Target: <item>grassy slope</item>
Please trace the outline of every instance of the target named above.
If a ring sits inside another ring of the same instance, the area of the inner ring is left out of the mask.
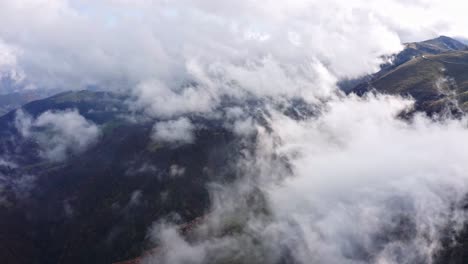
[[[468,52],[464,51],[434,55],[428,55],[416,58],[400,66],[379,78],[371,82],[371,86],[379,91],[391,94],[395,94],[410,95],[417,100],[421,109],[430,112],[437,112],[448,102],[455,98],[462,110],[468,111]],[[443,78],[454,81],[442,82]]]

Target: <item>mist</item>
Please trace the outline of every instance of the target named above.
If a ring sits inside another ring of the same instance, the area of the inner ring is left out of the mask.
[[[87,120],[75,110],[59,111],[48,111],[42,114],[35,119],[21,109],[16,112],[15,124],[16,128],[20,133],[22,137],[32,139],[39,145],[40,151],[39,155],[43,158],[52,161],[63,161],[70,155],[74,155],[84,152],[87,148],[96,143],[100,135],[100,130],[95,124]]]

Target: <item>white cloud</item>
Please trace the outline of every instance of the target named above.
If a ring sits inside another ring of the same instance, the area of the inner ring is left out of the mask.
[[[194,131],[195,127],[194,126],[189,119],[183,117],[176,120],[164,121],[159,122],[154,125],[152,135],[152,139],[157,142],[164,142],[180,144],[189,144],[194,142],[195,138]]]
[[[440,248],[442,239],[451,239],[448,229],[455,233],[462,228],[466,215],[462,207],[468,188],[468,157],[465,152],[468,145],[466,119],[437,122],[418,114],[413,121],[396,118],[400,111],[412,106],[411,101],[396,97],[379,95],[362,98],[350,96],[328,102],[323,113],[318,117],[298,122],[279,113],[273,114],[269,122],[274,132],[272,136],[260,130],[254,156],[248,155],[238,165],[239,171],[244,177],[240,182],[211,189],[212,209],[197,232],[197,239],[186,242],[168,226],[152,234],[167,248],[159,254],[147,258],[148,263],[183,263],[187,258],[193,263],[210,263],[235,258],[262,263],[273,263],[287,256],[300,263],[430,263]],[[282,167],[279,157],[285,157],[293,170]],[[270,216],[264,216],[258,208],[270,211]],[[233,226],[242,231],[225,232]],[[263,194],[266,200],[251,198]],[[209,234],[227,234],[213,237]],[[184,245],[181,251],[179,245]]]
[[[182,167],[176,164],[174,164],[170,166],[169,171],[169,176],[174,177],[179,177],[184,175],[185,173],[185,167]]]
[[[88,147],[96,142],[100,134],[99,128],[93,123],[87,120],[75,110],[59,111],[47,111],[34,119],[21,110],[18,110],[15,121],[16,129],[25,137],[33,138],[39,145],[41,149],[41,154],[43,157],[53,161],[62,161],[71,154],[76,154],[85,151]]]
[[[21,53],[18,49],[11,46],[7,44],[0,38],[0,80],[7,78],[15,83],[19,83],[25,78],[24,73],[18,66],[17,56]],[[6,93],[10,91],[7,87],[0,87],[0,93]]]
[[[33,120],[31,116],[23,111],[24,110],[18,109],[20,110],[17,110],[15,114],[16,114],[14,122],[15,123],[15,127],[18,131],[23,137],[29,137],[30,135]]]
[[[393,0],[372,1],[358,0],[347,1],[339,0],[327,1],[307,0],[254,2],[246,0],[219,3],[211,0],[141,1],[99,1],[75,0],[71,1],[8,0],[0,2],[0,38],[10,50],[21,50],[13,55],[0,47],[0,54],[7,54],[8,67],[25,77],[24,85],[46,88],[63,87],[81,89],[91,85],[117,90],[131,90],[138,103],[154,115],[170,116],[193,111],[206,112],[212,110],[224,95],[241,97],[253,95],[258,96],[306,97],[327,96],[337,88],[323,83],[376,71],[383,60],[378,56],[399,51],[401,41],[420,40],[444,34],[468,37],[464,29],[468,26],[463,11],[466,4],[455,0],[442,1],[436,0],[407,1]]]
[[[440,249],[442,237],[447,236],[446,227],[457,230],[466,219],[461,207],[467,190],[466,182],[468,178],[466,172],[468,159],[464,150],[468,142],[462,139],[467,132],[467,120],[436,123],[418,115],[412,123],[394,118],[405,103],[397,98],[380,96],[363,99],[352,97],[329,105],[329,110],[317,120],[300,123],[285,119],[275,123],[275,128],[285,143],[282,149],[291,157],[295,177],[288,178],[281,187],[269,192],[275,214],[286,225],[279,228],[290,228],[287,223],[292,221],[304,232],[300,235],[306,243],[296,252],[302,263],[312,260],[329,263],[344,263],[360,251],[373,257],[368,261],[362,258],[361,263],[412,263],[420,261],[430,263],[433,256]],[[409,239],[390,239],[389,232],[409,232]],[[377,242],[375,236],[381,236],[390,241]],[[398,221],[406,221],[406,226],[398,226]]]
[[[175,115],[200,112],[210,112],[216,103],[217,99],[204,89],[197,89],[194,87],[188,87],[184,89],[177,89],[173,90],[163,84],[163,83],[155,81],[148,81],[150,82],[141,83],[134,92],[136,99],[136,109],[144,109],[146,113],[152,116],[161,116],[165,117]]]
[[[409,18],[413,17],[432,18],[426,10],[426,5],[437,7],[438,3],[431,5],[412,4],[410,17],[403,2],[395,1],[384,1],[382,5],[363,1],[287,1],[270,1],[259,3],[246,0],[220,4],[215,1],[102,1],[72,1],[9,0],[0,2],[0,40],[22,51],[16,58],[15,67],[24,71],[28,83],[40,87],[83,88],[91,84],[110,89],[132,89],[144,104],[158,114],[169,115],[172,110],[176,112],[197,110],[208,111],[219,102],[218,98],[222,95],[242,96],[250,93],[261,96],[318,94],[329,93],[316,79],[320,78],[323,66],[335,78],[354,76],[377,70],[380,63],[379,55],[395,52],[401,49],[399,32],[406,34],[420,30],[412,28],[412,19],[405,24],[387,14],[388,10],[395,10]],[[161,98],[170,99],[175,104],[160,104]],[[437,23],[427,22],[426,27],[437,29]],[[190,85],[183,91],[181,86],[194,82],[200,85]],[[441,20],[451,18],[436,16]],[[194,100],[199,102],[197,106],[193,105]],[[433,36],[432,32],[423,37]],[[446,5],[453,6],[449,1]]]

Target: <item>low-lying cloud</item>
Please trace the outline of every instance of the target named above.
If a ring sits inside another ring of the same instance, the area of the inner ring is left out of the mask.
[[[468,174],[466,173],[468,158],[463,149],[468,145],[464,135],[468,132],[466,120],[447,120],[441,123],[435,122],[422,115],[417,115],[412,121],[397,119],[398,112],[407,106],[404,99],[383,96],[364,98],[353,97],[330,103],[328,111],[316,120],[300,123],[285,120],[278,123],[274,130],[287,139],[283,150],[293,154],[295,158],[291,158],[295,177],[288,178],[281,187],[268,192],[272,200],[271,204],[277,217],[302,232],[301,246],[297,254],[302,263],[312,260],[322,263],[346,263],[354,259],[362,263],[432,263],[434,255],[440,250],[442,241],[453,239],[450,232],[456,233],[466,219],[466,214],[462,208],[466,199]]]
[[[21,82],[24,77],[23,73],[18,67],[17,55],[21,53],[13,47],[3,42],[0,37],[0,81],[3,79],[7,79],[16,82]],[[0,89],[0,93],[9,92],[5,89]]]
[[[453,241],[467,219],[463,208],[468,190],[468,157],[465,152],[466,147],[467,119],[435,121],[421,114],[408,121],[399,118],[399,113],[412,107],[411,100],[390,96],[370,95],[364,98],[350,96],[328,102],[320,116],[298,122],[280,113],[274,113],[269,121],[274,135],[260,131],[256,154],[239,163],[239,171],[244,177],[234,184],[212,189],[212,210],[188,241],[178,233],[174,227],[162,225],[154,229],[153,236],[162,249],[146,259],[146,263],[217,263],[225,261],[264,263],[311,263],[433,263],[434,257],[442,248],[442,241]],[[282,164],[285,158],[291,169],[286,169]]]
[[[179,144],[189,144],[194,142],[195,138],[194,131],[195,127],[188,118],[183,117],[175,120],[163,121],[159,122],[154,125],[151,137],[154,141],[159,142]]]
[[[40,148],[40,154],[42,157],[52,161],[62,161],[71,155],[81,153],[97,141],[100,135],[100,130],[96,125],[79,114],[77,110],[55,111],[48,111],[43,113],[34,119],[29,115],[21,110],[17,110],[15,124],[17,129],[23,137],[30,138],[36,141]]]

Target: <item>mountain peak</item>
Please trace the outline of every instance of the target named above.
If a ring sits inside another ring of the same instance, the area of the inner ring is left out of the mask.
[[[461,42],[452,38],[443,35],[436,38],[428,40],[418,43],[418,44],[427,48],[434,49],[438,50],[442,52],[453,51],[457,51],[464,50],[468,47],[467,46]]]

